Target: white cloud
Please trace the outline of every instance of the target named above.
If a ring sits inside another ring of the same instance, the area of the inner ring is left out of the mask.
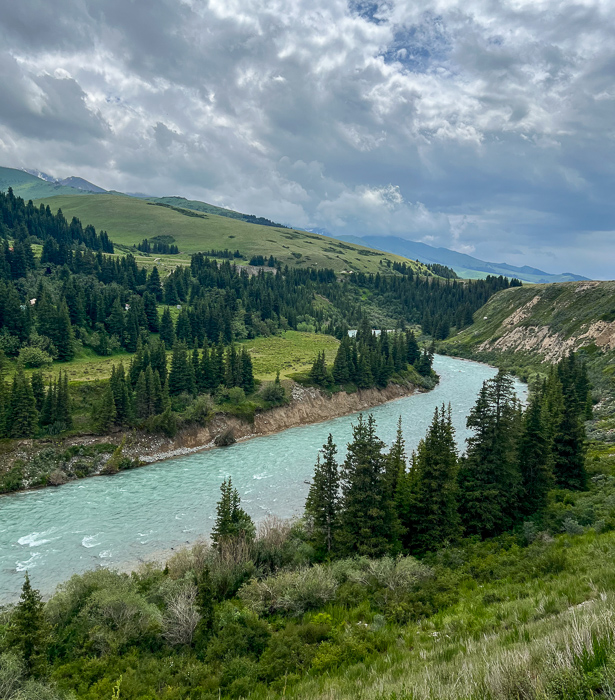
[[[574,256],[576,244],[612,227],[614,171],[613,122],[615,47],[612,41],[615,7],[611,2],[446,0],[363,3],[357,0],[275,0],[191,1],[153,0],[145,10],[142,2],[66,0],[59,10],[40,0],[6,3],[0,20],[3,55],[0,156],[4,164],[36,167],[56,173],[83,175],[105,187],[200,198],[298,225],[323,226],[343,233],[403,235],[487,257],[513,260],[515,249],[544,260],[554,251],[552,262],[586,274],[602,268],[595,258]],[[608,236],[600,238],[604,257],[615,255],[615,245]]]

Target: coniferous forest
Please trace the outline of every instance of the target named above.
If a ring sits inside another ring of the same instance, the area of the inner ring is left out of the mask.
[[[351,274],[341,281],[332,270],[282,268],[272,256],[255,256],[249,263],[265,267],[256,276],[233,264],[235,255],[224,250],[221,262],[200,252],[191,256],[190,266],[178,266],[163,277],[155,264],[148,272],[131,253],[116,255],[108,235],[74,218],[69,224],[61,213],[25,202],[10,191],[0,194],[0,385],[0,437],[28,438],[82,430],[103,433],[130,425],[172,436],[185,421],[202,420],[211,412],[207,396],[216,395],[239,406],[258,389],[249,354],[238,344],[247,339],[272,336],[289,329],[331,334],[343,340],[332,367],[326,367],[325,356],[315,353],[313,369],[303,381],[328,389],[384,387],[391,381],[432,381],[431,350],[420,350],[411,326],[419,324],[437,339],[472,322],[472,314],[493,294],[515,283],[501,277],[469,282],[416,275],[410,267],[395,265],[389,274]],[[52,362],[69,363],[85,353],[104,358],[129,353],[131,357],[118,359],[109,382],[84,396],[84,389],[70,386],[67,377],[51,379],[45,374]],[[279,390],[268,386],[265,396],[244,406],[244,414],[280,401]],[[72,418],[76,403],[89,405],[90,420]],[[166,242],[145,240],[140,248],[157,253]],[[356,337],[347,336],[350,327],[358,329]],[[5,420],[18,411],[20,420]]]

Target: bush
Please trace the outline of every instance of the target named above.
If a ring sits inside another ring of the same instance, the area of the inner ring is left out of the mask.
[[[264,401],[271,404],[279,404],[283,402],[285,398],[285,391],[283,386],[278,383],[272,382],[265,385],[261,392],[261,395]]]
[[[200,395],[196,400],[189,405],[184,414],[185,421],[204,426],[211,417],[213,412],[214,402],[210,395]]]
[[[27,368],[38,368],[50,365],[53,361],[51,356],[47,352],[36,347],[27,346],[21,349],[19,352],[18,360]]]
[[[244,402],[246,397],[245,392],[241,387],[233,387],[228,390],[228,399],[231,404],[237,406]]]
[[[329,567],[319,565],[309,568],[305,568],[295,571],[283,572],[262,580],[253,579],[239,590],[239,596],[250,609],[259,614],[272,614],[278,612],[300,615],[311,609],[316,609],[335,599],[338,584]]]

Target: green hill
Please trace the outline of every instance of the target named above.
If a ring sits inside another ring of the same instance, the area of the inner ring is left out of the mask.
[[[408,260],[399,256],[339,241],[323,236],[298,230],[259,225],[228,217],[178,207],[162,202],[155,202],[114,194],[73,194],[69,196],[45,197],[36,201],[48,204],[54,212],[60,207],[68,219],[76,216],[84,223],[92,224],[98,229],[105,229],[114,243],[127,246],[136,245],[144,239],[159,236],[171,236],[182,253],[224,249],[238,250],[247,259],[254,255],[272,255],[283,263],[295,266],[332,268],[338,272],[349,271],[374,272],[386,270],[393,261],[410,263],[417,270],[427,271],[423,265]]]

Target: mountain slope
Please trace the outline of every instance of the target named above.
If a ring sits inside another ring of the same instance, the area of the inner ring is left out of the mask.
[[[98,229],[105,229],[113,241],[126,246],[136,245],[144,239],[159,236],[171,236],[182,253],[227,249],[238,250],[247,260],[254,255],[272,255],[284,264],[303,267],[332,268],[338,272],[349,271],[376,272],[388,268],[387,261],[405,262],[418,270],[426,271],[424,266],[395,255],[374,250],[299,230],[258,225],[225,216],[191,210],[159,202],[153,202],[117,194],[83,194],[51,197],[36,200],[49,205],[54,212],[60,207],[68,219],[76,216],[84,223],[91,223]]]
[[[545,283],[586,280],[587,278],[570,273],[556,275],[528,266],[518,267],[502,263],[494,263],[483,261],[472,256],[440,247],[436,248],[423,243],[411,241],[396,236],[369,236],[361,237],[340,235],[335,238],[361,245],[368,245],[374,248],[419,260],[425,263],[439,263],[453,268],[460,277],[467,278],[484,277],[488,275],[503,275],[509,277],[515,277],[524,281],[534,283]]]
[[[68,194],[78,194],[84,191],[82,190],[56,182],[46,180],[31,173],[16,169],[0,167],[0,191],[5,191],[11,186],[16,196],[22,197],[26,201],[57,195]]]

